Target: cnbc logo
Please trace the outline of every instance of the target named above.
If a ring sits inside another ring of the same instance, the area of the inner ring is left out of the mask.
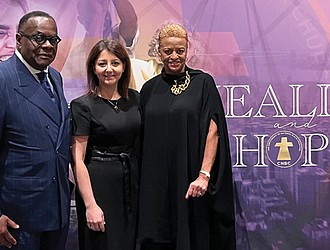
[[[292,166],[298,162],[302,155],[302,143],[296,134],[288,131],[282,131],[276,133],[271,136],[267,143],[267,150],[266,150],[268,158],[274,165],[283,168],[288,168]]]

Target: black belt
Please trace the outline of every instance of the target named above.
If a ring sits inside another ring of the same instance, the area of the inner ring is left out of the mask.
[[[131,164],[130,153],[124,153],[126,152],[118,153],[111,153],[103,149],[99,149],[93,148],[92,151],[91,159],[93,160],[100,161],[114,161],[118,160],[121,162],[123,171],[124,184],[125,200],[127,215],[129,222],[132,218],[132,214],[131,193]]]

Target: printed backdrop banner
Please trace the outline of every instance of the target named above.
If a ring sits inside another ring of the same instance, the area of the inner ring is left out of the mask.
[[[132,59],[134,78],[132,86],[139,90],[145,81],[159,72],[160,64],[151,41],[157,29],[167,21],[181,22],[188,30],[190,39],[189,66],[211,73],[215,79],[224,104],[229,129],[236,196],[237,249],[257,250],[274,249],[303,250],[328,249],[330,245],[330,195],[329,134],[330,41],[330,0],[282,0],[278,1],[260,0],[114,0],[62,0],[54,1],[32,0],[0,0],[0,60],[6,60],[15,50],[15,33],[19,18],[26,12],[32,10],[44,10],[54,16],[58,23],[59,33],[62,39],[57,57],[53,64],[63,75],[65,91],[68,101],[84,93],[86,86],[85,61],[90,49],[100,38],[107,37],[119,39],[126,45]],[[67,249],[77,249],[77,225],[73,198],[70,233]]]

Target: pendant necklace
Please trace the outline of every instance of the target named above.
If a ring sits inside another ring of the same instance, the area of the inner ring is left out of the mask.
[[[103,97],[99,94],[98,96],[107,101],[110,105],[117,113],[119,112],[118,101],[119,100],[113,101],[112,101],[109,99],[107,99]]]
[[[119,110],[118,104],[118,100],[117,100],[113,102],[111,100],[107,99],[106,99],[111,105],[116,112],[120,111]]]

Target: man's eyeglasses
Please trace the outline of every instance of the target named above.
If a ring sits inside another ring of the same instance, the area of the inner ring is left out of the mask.
[[[28,39],[35,42],[39,45],[41,45],[45,43],[48,40],[52,46],[56,46],[61,40],[61,38],[60,37],[56,35],[50,36],[46,36],[42,33],[40,33],[33,35],[30,36],[20,31],[19,34]]]

